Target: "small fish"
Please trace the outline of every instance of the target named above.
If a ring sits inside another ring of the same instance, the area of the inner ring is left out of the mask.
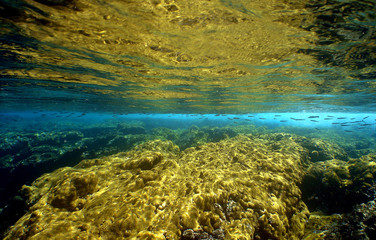
[[[335,123],[331,123],[334,124],[341,124],[337,122],[333,122]]]
[[[280,120],[280,122],[287,122],[287,120]]]
[[[345,130],[345,132],[352,132],[354,131],[349,130]]]
[[[324,118],[324,120],[331,120],[333,118]]]
[[[282,115],[273,115],[276,117],[280,117]]]
[[[332,116],[328,115],[327,117],[333,118],[335,116]]]
[[[368,118],[370,116],[367,116],[363,118],[363,120]]]
[[[241,118],[235,117],[232,119],[239,119]]]
[[[318,122],[320,121],[314,120],[309,120],[312,122]]]
[[[250,115],[247,117],[255,117],[251,115]],[[375,118],[375,120],[376,120],[376,119]]]
[[[299,121],[304,121],[306,119],[301,119],[291,118],[292,120]]]
[[[307,118],[319,118],[319,116],[310,116]]]
[[[260,118],[258,119],[264,120],[267,118]]]
[[[346,119],[346,117],[339,117],[336,119]]]

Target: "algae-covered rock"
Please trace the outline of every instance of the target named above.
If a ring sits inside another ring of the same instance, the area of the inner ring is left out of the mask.
[[[324,161],[326,160],[337,159],[345,161],[347,161],[349,158],[346,152],[337,144],[328,141],[324,141],[320,139],[314,138],[309,138],[301,137],[298,142],[302,146],[308,150],[312,162]]]
[[[136,169],[138,168],[142,170],[149,170],[152,168],[162,160],[163,156],[161,153],[157,152],[151,152],[144,155],[139,158],[132,159],[126,162],[123,166],[124,169]]]
[[[311,214],[306,226],[306,232],[302,240],[315,240],[336,239],[351,240],[355,239],[360,240],[366,240],[375,239],[376,235],[376,204],[374,200],[356,205],[351,212],[344,214],[340,214],[324,215],[316,213]]]
[[[153,128],[152,131],[153,135],[155,135],[161,138],[163,138],[167,140],[173,141],[175,142],[179,137],[176,131],[172,130],[168,128],[160,127],[156,128]]]
[[[181,132],[179,138],[174,142],[183,150],[190,147],[194,147],[210,142],[218,142],[221,140],[228,138],[235,137],[237,134],[233,129],[228,127],[218,128],[219,127],[211,128],[208,127],[200,128],[196,126],[191,127],[185,131]]]
[[[29,187],[23,187],[28,192],[30,209],[10,230],[4,239],[198,239],[302,239],[308,214],[307,208],[301,199],[301,193],[298,186],[303,177],[302,156],[304,149],[295,142],[285,139],[278,149],[274,149],[270,141],[261,137],[239,135],[234,138],[228,138],[219,142],[206,144],[181,151],[172,142],[156,140],[139,145],[130,151],[107,157],[83,161],[75,167],[59,169],[52,173],[43,175]]]
[[[308,168],[307,173],[304,177],[301,188],[303,193],[304,200],[311,210],[321,209],[319,210],[329,213],[345,213],[351,211],[354,205],[366,202],[372,199],[374,191],[373,185],[375,180],[376,166],[376,159],[374,155],[368,155],[358,159],[353,159],[348,162],[334,159],[327,161],[314,163]]]

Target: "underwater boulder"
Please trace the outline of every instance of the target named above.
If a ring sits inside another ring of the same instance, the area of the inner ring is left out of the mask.
[[[237,136],[237,132],[235,132],[232,128],[226,127],[221,128],[215,127],[207,127],[199,128],[196,126],[192,126],[187,130],[181,132],[179,136],[175,142],[182,150],[186,149],[190,147],[196,147],[209,142],[218,142],[225,139],[230,138]]]
[[[152,134],[159,137],[159,138],[163,138],[167,140],[174,141],[174,142],[179,138],[177,132],[168,128],[160,127],[157,128],[153,128],[152,130]]]
[[[200,145],[206,143],[207,141],[208,134],[206,132],[194,125],[189,128],[189,129],[184,131],[180,133],[179,137],[175,143],[183,150],[191,147],[195,147]]]
[[[85,201],[85,197],[89,194],[92,194],[95,190],[98,180],[94,173],[73,173],[67,178],[61,181],[51,188],[51,193],[48,200],[53,207],[58,208],[62,208],[73,211],[82,208]]]
[[[138,126],[133,126],[121,124],[118,124],[117,128],[117,132],[119,132],[125,135],[132,134],[146,134],[146,131],[144,127]]]
[[[301,239],[309,212],[301,198],[301,192],[298,186],[304,175],[302,164],[302,147],[293,141],[285,141],[282,145],[283,153],[272,148],[271,143],[259,137],[241,135],[234,138],[229,138],[216,143],[210,143],[182,151],[170,141],[155,140],[138,145],[129,151],[110,156],[83,161],[73,168],[62,168],[38,178],[30,187],[23,187],[29,194],[30,209],[10,230],[4,239],[34,238],[45,238],[52,236],[59,238],[156,239]]]
[[[347,162],[335,159],[331,160],[313,163],[307,170],[307,172],[303,179],[301,186],[302,194],[304,201],[310,209],[312,211],[319,210],[329,214],[334,213],[345,213],[350,212],[355,205],[366,202],[372,199],[374,195],[375,189],[374,185],[376,170],[375,155],[368,155],[358,159],[353,159]]]
[[[237,133],[231,128],[227,127],[221,128],[217,128],[211,128],[205,129],[205,133],[206,131],[208,134],[208,142],[218,142],[227,138],[231,138],[237,136]]]
[[[364,240],[375,239],[376,235],[376,204],[374,199],[368,202],[355,205],[351,212],[344,214],[336,214],[326,215],[314,213],[311,214],[306,226],[306,232],[303,238],[304,240],[325,239],[336,239],[351,240],[355,239],[360,240]]]
[[[324,141],[320,139],[312,138],[308,138],[302,137],[297,140],[297,142],[309,151],[310,161],[315,162],[336,159],[347,161],[349,158],[347,154],[343,148],[342,148],[337,144],[328,141]]]

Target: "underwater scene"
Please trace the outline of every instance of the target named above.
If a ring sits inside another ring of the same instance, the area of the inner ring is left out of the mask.
[[[101,240],[129,239],[168,240],[353,240],[376,240],[376,2],[372,0],[59,0],[0,0],[0,238],[8,240],[80,239]]]

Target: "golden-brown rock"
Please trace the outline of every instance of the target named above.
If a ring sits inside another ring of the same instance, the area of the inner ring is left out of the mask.
[[[11,229],[5,239],[187,239],[205,238],[224,239],[300,239],[303,235],[308,213],[306,206],[301,200],[301,193],[297,185],[302,180],[303,172],[301,165],[302,151],[301,146],[286,138],[281,144],[281,148],[274,151],[271,143],[261,137],[241,136],[193,148],[189,148],[182,152],[170,142],[157,140],[140,145],[131,151],[99,159],[83,161],[74,168],[64,168],[43,176],[36,180],[31,187],[24,187],[29,191],[31,208]]]

